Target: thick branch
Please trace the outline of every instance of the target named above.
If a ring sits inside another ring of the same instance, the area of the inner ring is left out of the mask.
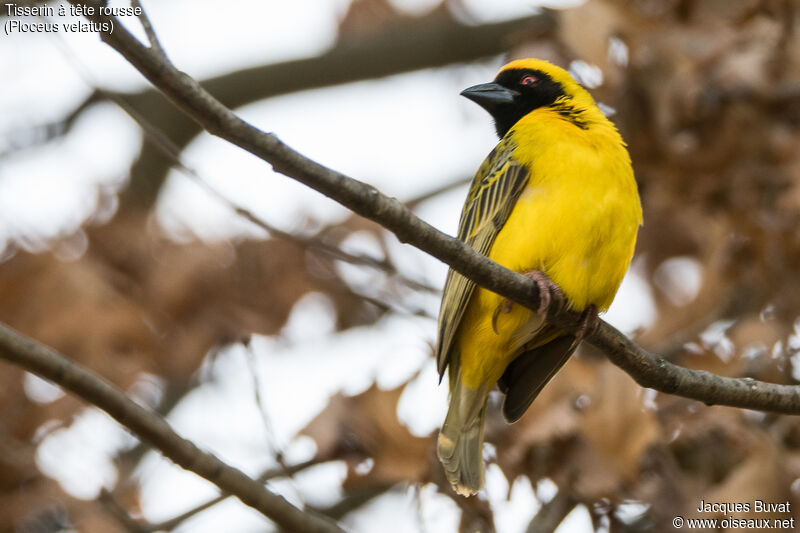
[[[89,403],[102,409],[142,440],[160,451],[168,458],[185,469],[193,472],[215,484],[225,493],[233,494],[246,504],[256,509],[288,531],[302,531],[326,533],[341,533],[341,529],[328,519],[314,513],[302,511],[293,506],[282,497],[269,491],[260,483],[252,479],[239,470],[221,461],[212,454],[202,451],[192,442],[179,436],[163,418],[134,402],[118,389],[95,374],[54,351],[26,337],[0,323],[0,357],[35,374],[52,381]]]
[[[174,103],[209,132],[250,152],[271,164],[274,169],[315,189],[355,212],[378,223],[396,235],[400,241],[410,244],[441,260],[482,286],[530,308],[538,308],[538,289],[533,281],[493,262],[460,241],[442,233],[418,218],[394,198],[386,197],[373,187],[325,167],[303,156],[280,141],[276,136],[261,131],[242,120],[207,92],[194,80],[174,68],[135,39],[118,21],[114,20],[115,33],[101,35],[102,39],[119,52]],[[673,365],[645,351],[604,321],[587,340],[606,354],[612,361],[630,374],[643,386],[700,400],[708,404],[722,404],[760,410],[800,414],[800,388],[745,379],[723,378],[706,372],[691,370]],[[566,312],[550,318],[552,323],[574,331],[578,318],[575,313]],[[93,17],[98,22],[108,21],[106,17]]]

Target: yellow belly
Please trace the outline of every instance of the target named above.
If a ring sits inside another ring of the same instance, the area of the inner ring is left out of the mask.
[[[545,171],[535,171],[490,250],[489,258],[515,271],[540,270],[559,286],[572,309],[582,310],[592,303],[601,311],[609,307],[629,265],[641,216],[635,184],[629,164],[603,165],[596,153],[578,154],[573,151],[563,154],[548,154],[555,164]],[[456,336],[460,358],[461,378],[465,385],[475,389],[483,383],[493,386],[508,365],[520,352],[523,345],[534,339],[543,318],[516,303],[508,313],[495,313],[505,298],[477,287],[468,305]],[[491,323],[496,314],[496,332]]]

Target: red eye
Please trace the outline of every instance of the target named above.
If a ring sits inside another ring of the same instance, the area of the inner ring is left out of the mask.
[[[535,77],[531,75],[526,75],[528,76],[523,77],[520,82],[520,85],[525,86],[530,86],[534,85],[537,81]]]

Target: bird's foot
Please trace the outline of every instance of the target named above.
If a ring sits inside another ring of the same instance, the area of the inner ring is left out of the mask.
[[[547,316],[555,315],[564,308],[565,299],[561,290],[547,275],[538,270],[530,270],[521,273],[536,282],[539,294],[539,304],[538,313]],[[497,326],[497,319],[501,313],[509,313],[513,307],[513,302],[508,299],[504,299],[497,307],[494,312],[492,318],[492,327],[495,333],[498,333]],[[595,320],[597,315],[595,309]]]
[[[532,270],[521,273],[536,282],[539,294],[539,306],[538,313],[547,316],[556,314],[564,308],[565,302],[564,296],[560,288],[545,274],[538,270]]]

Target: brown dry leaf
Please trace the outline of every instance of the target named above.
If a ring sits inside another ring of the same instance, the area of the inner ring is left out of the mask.
[[[704,493],[712,486],[725,479],[746,458],[752,439],[746,417],[738,410],[722,407],[709,408],[688,400],[673,398],[664,398],[660,404],[665,407],[663,418],[664,432],[668,437],[667,443],[678,466],[687,483],[700,494]]]
[[[577,7],[559,12],[559,40],[572,52],[573,56],[601,68],[604,79],[603,87],[594,92],[598,99],[605,101],[610,93],[616,92],[624,77],[624,68],[612,60],[609,51],[611,38],[624,38],[626,30],[631,26],[628,14],[609,1],[596,0],[587,2]]]
[[[415,483],[429,480],[433,454],[434,437],[420,438],[413,435],[397,419],[397,403],[405,386],[383,391],[373,384],[367,391],[355,396],[346,396],[340,393],[331,398],[327,407],[302,430],[301,434],[311,437],[317,443],[319,456],[327,458],[340,458],[348,461],[348,475],[344,485],[349,489],[365,486],[377,486],[404,482]],[[358,473],[356,467],[369,457],[374,463],[371,469],[363,474]]]
[[[642,396],[642,389],[626,374],[611,364],[605,363],[597,367],[595,385],[589,396],[590,404],[581,411],[581,423],[582,431],[594,456],[592,463],[582,477],[576,480],[574,488],[578,493],[594,499],[612,496],[620,486],[630,483],[638,475],[644,455],[662,434],[653,409],[645,408]]]
[[[719,517],[733,516],[739,518],[791,518],[791,513],[779,513],[775,512],[759,513],[755,512],[754,504],[755,500],[773,503],[782,503],[789,502],[791,497],[789,486],[792,481],[787,474],[784,456],[774,439],[763,433],[754,433],[747,449],[747,458],[738,465],[719,486],[715,487],[704,493],[705,500],[711,502],[745,502],[750,504],[750,512],[734,512],[722,514]],[[698,512],[694,509],[687,509],[687,513]]]
[[[789,189],[779,200],[779,206],[782,212],[788,214],[800,212],[800,156],[787,163],[787,172],[791,177]],[[800,133],[792,135],[788,141],[784,139],[784,133],[778,133],[779,138],[772,142],[778,157],[786,157],[784,148],[788,145],[795,147],[800,145]]]
[[[398,15],[394,7],[386,0],[354,0],[350,4],[346,13],[339,24],[340,33],[345,39],[359,38],[382,31],[387,24],[395,23]]]
[[[424,17],[438,18],[443,17],[450,17],[450,13],[441,3],[431,8],[422,16],[410,16],[397,9],[393,3],[387,0],[353,0],[350,4],[346,13],[339,24],[340,40],[354,40],[378,33],[393,32],[399,33],[413,26],[414,22]]]
[[[800,451],[797,446],[797,441],[789,443],[788,449],[783,449],[784,458],[784,462],[782,466],[784,471],[784,479],[790,480],[789,487],[789,500],[791,503],[791,507],[798,516],[796,510],[800,509],[800,480]],[[795,434],[800,433],[800,428],[795,426]]]
[[[613,496],[620,487],[636,478],[644,455],[660,436],[660,428],[654,412],[644,408],[639,386],[627,375],[606,361],[577,357],[572,359],[543,391],[520,421],[504,428],[497,423],[491,423],[487,439],[497,445],[497,461],[510,481],[521,475],[527,475],[534,480],[547,475],[588,501]]]
[[[547,475],[547,461],[542,459],[543,455],[551,455],[551,444],[572,439],[580,430],[580,418],[576,406],[576,401],[590,392],[593,386],[596,363],[579,357],[573,357],[542,391],[528,410],[518,422],[508,425],[503,419],[499,409],[490,409],[487,415],[486,440],[497,446],[497,462],[510,482],[522,475],[529,475],[534,479],[542,475]]]

